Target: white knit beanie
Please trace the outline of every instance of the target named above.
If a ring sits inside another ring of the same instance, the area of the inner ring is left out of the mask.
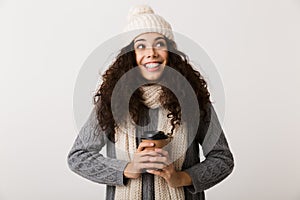
[[[128,22],[125,28],[124,27],[124,32],[132,32],[132,36],[131,41],[138,36],[144,33],[153,32],[159,33],[163,35],[167,38],[174,41],[174,37],[171,26],[164,18],[154,13],[153,9],[150,6],[146,5],[140,5],[131,8],[128,15]]]

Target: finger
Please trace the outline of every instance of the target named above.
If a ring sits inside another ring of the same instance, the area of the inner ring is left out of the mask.
[[[168,158],[166,157],[159,157],[155,156],[157,157],[149,157],[149,162],[155,162],[164,163],[162,164],[168,165],[169,163]]]
[[[157,163],[161,163],[165,165],[169,165],[168,159],[166,157],[156,156],[139,156],[141,157],[137,157],[136,162],[140,163],[144,162]]]
[[[156,148],[155,147],[155,152],[162,154],[163,156],[168,157],[169,155],[168,151],[162,150],[164,149]]]
[[[166,164],[167,162],[167,166],[168,165],[172,163],[170,160],[168,151],[166,151],[162,149],[158,149],[160,148],[156,149],[155,148],[155,152],[159,153],[159,155],[160,153],[162,157],[166,157],[167,159]]]
[[[161,154],[158,153],[152,150],[145,150],[138,153],[140,156],[149,156],[156,157],[154,156],[161,157]]]
[[[136,160],[137,163],[149,163],[153,162],[152,159],[154,157],[150,156],[140,156],[142,157],[138,157]]]
[[[165,176],[165,175],[164,171],[156,170],[146,170],[147,173],[148,171],[148,173],[160,176],[164,178]]]
[[[144,150],[144,148],[149,147],[153,147],[154,145],[154,143],[145,142],[141,142],[138,147],[137,151],[140,152]]]
[[[144,169],[159,169],[161,170],[166,167],[166,165],[162,163],[140,163],[140,167]]]

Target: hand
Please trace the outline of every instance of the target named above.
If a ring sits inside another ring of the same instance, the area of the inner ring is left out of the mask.
[[[161,157],[161,154],[152,150],[143,150],[147,147],[153,147],[155,143],[141,142],[135,154],[134,155],[132,162],[129,163],[126,167],[124,171],[124,176],[128,178],[138,178],[143,170],[144,169],[162,169],[166,166],[162,162],[167,161],[166,160],[166,158],[157,159],[161,161],[161,162],[152,162],[152,159],[157,157]]]
[[[163,170],[147,170],[147,172],[152,174],[160,176],[165,179],[169,186],[170,185],[172,187],[176,187],[187,186],[192,184],[192,180],[190,176],[186,172],[180,171],[176,171],[174,165],[169,161],[169,157],[168,152],[162,149],[155,149],[155,152],[159,153],[161,156],[159,157],[151,158],[151,161],[158,162],[162,162],[162,160],[166,160],[163,163],[167,166],[161,169]],[[161,159],[164,157],[166,159]]]

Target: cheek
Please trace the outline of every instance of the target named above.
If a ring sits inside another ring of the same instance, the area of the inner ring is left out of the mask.
[[[168,52],[165,51],[161,53],[161,56],[164,60],[166,64],[167,62],[168,56]]]
[[[137,65],[140,65],[142,58],[143,57],[139,54],[136,54],[136,61]]]

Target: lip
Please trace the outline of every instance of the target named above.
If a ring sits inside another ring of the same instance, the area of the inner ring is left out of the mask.
[[[156,61],[150,61],[152,62],[148,62],[144,64],[143,65],[148,72],[153,72],[159,70],[159,69],[161,66],[162,62]],[[156,67],[152,68],[147,68],[146,65],[148,64],[160,64]]]
[[[147,62],[143,64],[144,66],[148,64],[155,63],[163,64],[161,63],[163,62],[157,61],[150,61],[152,62]]]

